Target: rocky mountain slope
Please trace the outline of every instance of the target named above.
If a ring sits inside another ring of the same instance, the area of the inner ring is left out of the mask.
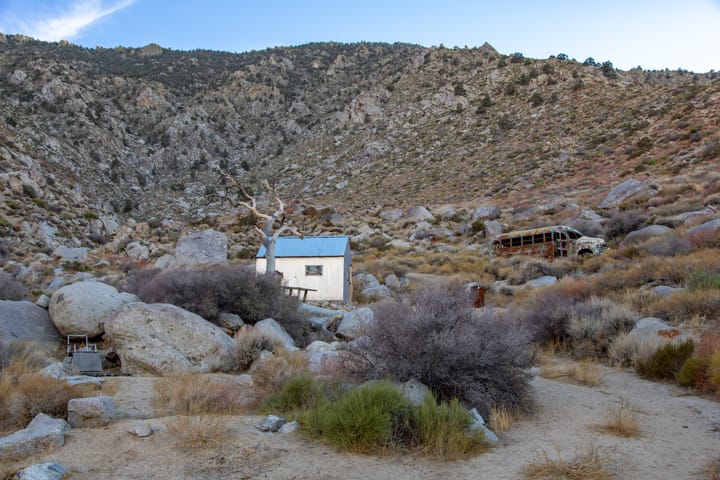
[[[560,195],[583,206],[595,207],[613,185],[632,177],[659,185],[685,183],[685,194],[697,193],[698,207],[712,199],[702,191],[717,176],[720,153],[720,77],[715,73],[698,74],[681,71],[616,71],[610,63],[578,62],[561,55],[544,60],[501,54],[489,45],[471,49],[426,48],[404,44],[311,44],[238,54],[209,51],[172,51],[153,44],[143,48],[87,49],[65,43],[47,43],[20,36],[0,34],[0,227],[4,249],[19,254],[61,246],[93,246],[115,236],[130,218],[164,227],[159,237],[182,231],[189,222],[203,223],[234,211],[231,192],[216,167],[225,168],[251,191],[260,192],[262,180],[268,180],[289,203],[330,207],[366,218],[385,208],[495,202],[516,210],[537,204],[539,198]]]

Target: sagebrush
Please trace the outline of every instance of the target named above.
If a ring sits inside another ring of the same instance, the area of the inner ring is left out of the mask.
[[[475,406],[487,418],[492,406],[516,407],[521,408],[529,406],[529,368],[533,359],[533,353],[529,345],[530,335],[521,325],[513,324],[512,320],[493,319],[492,312],[473,309],[468,292],[456,285],[442,285],[429,289],[420,289],[400,300],[381,303],[374,307],[375,317],[365,336],[355,343],[353,350],[362,360],[362,373],[369,378],[390,378],[403,382],[413,378],[428,386],[440,400],[461,399]]]

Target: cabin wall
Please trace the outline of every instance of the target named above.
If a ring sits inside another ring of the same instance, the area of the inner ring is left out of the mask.
[[[318,290],[308,292],[307,300],[318,301],[322,300],[331,301],[349,301],[348,276],[345,257],[275,257],[276,270],[283,274],[282,284],[289,287],[297,287],[308,288]],[[266,258],[256,258],[256,272],[265,274],[266,268]],[[308,266],[322,266],[322,275],[306,275],[306,268]]]

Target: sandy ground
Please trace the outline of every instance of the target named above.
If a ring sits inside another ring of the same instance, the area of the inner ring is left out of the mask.
[[[164,416],[150,407],[153,378],[122,379],[115,396],[119,412],[129,417],[146,417],[155,432],[148,437],[140,438],[128,433],[135,419],[118,420],[106,427],[74,430],[68,433],[64,447],[23,461],[24,465],[54,460],[70,469],[72,479],[274,479],[443,479],[520,479],[525,466],[543,454],[568,458],[594,447],[608,460],[607,469],[621,479],[706,479],[701,473],[711,460],[720,459],[720,402],[691,395],[676,386],[640,380],[634,373],[606,368],[603,385],[594,388],[536,377],[532,384],[538,407],[537,413],[515,424],[509,431],[502,434],[498,445],[477,457],[449,462],[408,455],[378,457],[347,454],[307,439],[298,433],[284,434],[261,433],[255,428],[264,418],[259,416],[241,416],[221,417],[226,439],[220,445],[209,448],[184,449],[179,447],[172,426],[180,417]],[[597,432],[591,426],[603,421],[608,410],[618,405],[621,398],[634,405],[642,431],[639,437],[627,439]]]

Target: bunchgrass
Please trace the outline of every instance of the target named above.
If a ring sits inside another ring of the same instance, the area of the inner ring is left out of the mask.
[[[551,457],[545,452],[538,454],[534,460],[524,468],[524,477],[529,480],[611,480],[617,478],[606,470],[607,459],[599,453],[596,448],[590,448],[586,453],[577,453],[572,459],[564,460],[558,448],[557,453],[557,459]]]
[[[438,404],[432,396],[428,394],[422,404],[413,410],[412,416],[415,433],[419,447],[422,453],[442,459],[452,459],[483,451],[487,448],[484,435],[480,430],[468,431],[472,421],[470,413],[460,405],[457,399]]]
[[[640,426],[636,419],[635,411],[625,399],[621,399],[618,406],[609,410],[606,416],[605,421],[601,424],[594,425],[594,429],[599,432],[611,434],[622,437],[635,437],[639,435],[640,431]]]
[[[230,381],[221,381],[206,375],[197,374],[193,375],[166,377],[155,383],[155,391],[154,404],[174,414],[183,415],[224,414],[243,413],[254,400],[249,388]]]
[[[197,416],[181,416],[168,423],[167,427],[169,432],[174,435],[173,442],[173,447],[186,451],[191,451],[197,449],[217,448],[223,445],[227,440],[229,435],[225,419],[216,416],[208,415],[201,415]]]

